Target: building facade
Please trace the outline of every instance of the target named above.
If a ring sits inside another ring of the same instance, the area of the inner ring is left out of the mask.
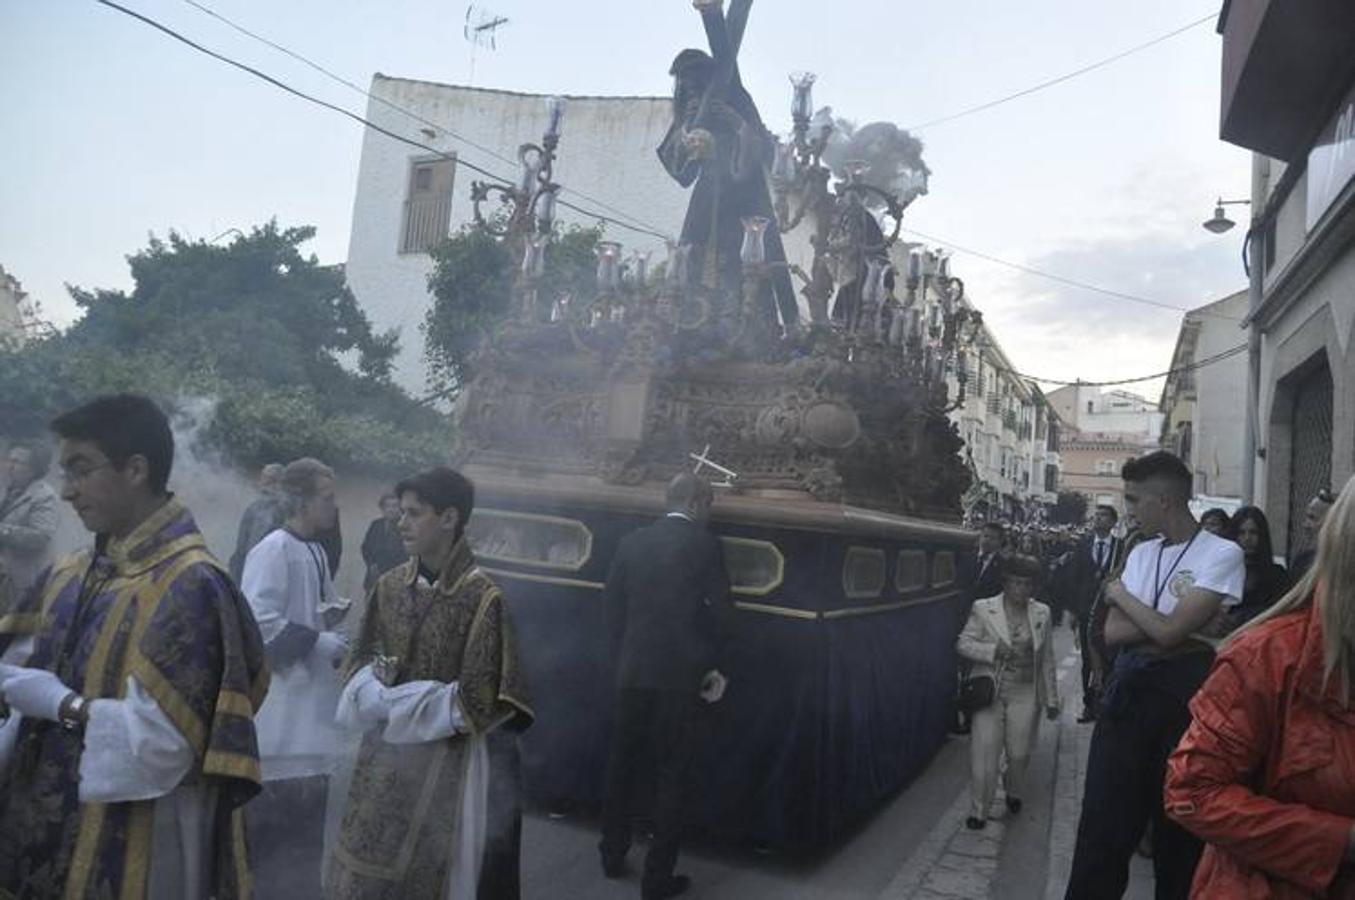
[[[1062,441],[1061,454],[1063,463],[1061,489],[1082,494],[1087,500],[1089,509],[1095,505],[1110,505],[1123,515],[1125,508],[1121,470],[1125,462],[1156,448],[1156,440],[1148,435],[1134,435],[1115,433],[1078,432],[1065,436]]]
[[[1170,366],[1173,373],[1167,377],[1158,407],[1163,415],[1160,445],[1181,457],[1194,473],[1194,491],[1197,496],[1226,497],[1241,501],[1243,493],[1243,447],[1245,438],[1247,361],[1245,332],[1240,327],[1247,313],[1248,296],[1246,290],[1188,312],[1183,319]]]
[[[1251,283],[1248,323],[1254,331],[1248,375],[1256,412],[1248,443],[1254,449],[1252,494],[1269,516],[1277,550],[1297,550],[1304,505],[1319,488],[1340,489],[1355,470],[1355,351],[1351,347],[1355,318],[1355,5],[1343,0],[1284,3],[1277,0],[1230,0],[1223,4],[1217,27],[1222,37],[1221,138],[1254,152],[1249,250]]]
[[[544,96],[399,79],[378,74],[372,79],[367,117],[377,125],[438,150],[443,155],[431,154],[370,129],[364,135],[356,189],[346,273],[351,290],[378,329],[398,328],[402,347],[392,374],[398,384],[417,395],[426,389],[422,325],[432,300],[426,283],[433,267],[428,248],[473,220],[472,182],[492,180],[470,167],[484,168],[510,184],[518,178],[518,146],[539,140],[548,123]],[[598,214],[668,234],[680,232],[689,194],[671,179],[656,158],[656,150],[671,123],[671,99],[655,97],[573,97],[569,100],[553,179],[564,186],[559,199]],[[608,224],[606,237],[662,260],[663,238]],[[595,225],[597,218],[560,205],[556,215],[561,224]]]
[[[966,501],[966,514],[969,519],[1002,518],[1015,522],[1040,521],[1056,501],[1061,481],[1061,420],[1039,387],[1017,375],[993,333],[985,325],[973,346],[964,352],[960,369],[966,374],[964,402],[949,414],[964,442],[974,484]],[[958,401],[960,388],[958,372],[952,372],[949,395]]]
[[[1139,435],[1156,437],[1160,433],[1163,416],[1156,403],[1131,392],[1120,390],[1106,390],[1089,385],[1075,384],[1062,387],[1050,392],[1048,398],[1064,422],[1081,432],[1088,433]]]

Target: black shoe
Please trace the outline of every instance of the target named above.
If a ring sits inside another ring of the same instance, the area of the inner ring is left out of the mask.
[[[686,892],[690,885],[691,881],[687,875],[670,875],[653,878],[645,878],[642,887],[642,900],[664,900],[681,895]]]
[[[1019,798],[1007,797],[1005,802],[1010,813],[1014,815],[1019,814],[1022,808],[1022,802]]]
[[[619,879],[625,877],[628,873],[628,867],[624,856],[609,858],[605,856],[602,859],[602,866],[604,877],[608,879]]]
[[[966,819],[965,824],[968,829],[973,830],[983,830],[986,826],[986,820],[971,816]]]

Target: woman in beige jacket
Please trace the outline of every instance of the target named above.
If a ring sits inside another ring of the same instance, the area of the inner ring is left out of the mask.
[[[1021,809],[1026,770],[1037,733],[1041,707],[1050,719],[1057,718],[1060,709],[1048,605],[1031,599],[1042,568],[1037,558],[1017,555],[1003,561],[1004,593],[975,602],[957,644],[958,654],[971,663],[970,678],[991,677],[995,688],[992,703],[973,713],[971,739],[971,813],[965,822],[970,829],[983,829],[995,793],[1002,750],[1006,748],[1007,764],[1005,779],[1007,808],[1014,815]]]

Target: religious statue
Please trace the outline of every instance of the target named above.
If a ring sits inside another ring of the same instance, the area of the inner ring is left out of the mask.
[[[734,0],[726,18],[717,0],[700,0],[695,4],[701,13],[712,53],[687,48],[677,55],[669,72],[674,76],[674,122],[657,152],[668,173],[683,187],[694,186],[680,240],[691,247],[689,271],[694,282],[734,298],[741,296],[743,272],[740,250],[744,237],[744,219],[759,218],[772,222],[765,235],[765,263],[773,268],[763,283],[757,313],[765,323],[792,326],[798,322],[798,308],[766,181],[766,169],[773,155],[774,140],[762,122],[752,98],[741,84],[737,67],[737,53],[752,0]]]

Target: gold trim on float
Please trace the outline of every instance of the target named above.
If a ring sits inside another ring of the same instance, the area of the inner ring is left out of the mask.
[[[883,604],[842,608],[823,612],[823,619],[837,619],[863,616],[895,611],[912,607],[927,605],[954,597],[959,592],[951,591],[944,593],[927,597],[904,600]]]
[[[844,596],[848,599],[864,599],[881,597],[888,583],[888,559],[883,549],[858,545],[849,545],[844,556],[841,583]],[[849,583],[849,577],[852,571],[851,562],[854,555],[863,556],[878,557],[881,570],[881,577],[878,587],[872,590],[858,588],[854,590]]]
[[[775,543],[763,540],[736,536],[717,535],[722,542],[756,548],[760,550],[770,550],[776,561],[776,574],[770,582],[756,585],[731,586],[731,594],[743,596],[765,596],[777,590],[784,583],[785,569],[785,557]]]
[[[816,620],[822,615],[816,611],[799,609],[745,601],[737,601],[732,604],[737,609],[752,612],[805,620]]]
[[[524,580],[537,583],[550,584],[596,590],[603,590],[604,583],[584,580],[516,572],[508,570],[486,567],[481,566],[479,570],[494,577]]]
[[[490,518],[503,518],[534,522],[541,522],[566,526],[573,530],[582,530],[585,539],[582,556],[576,561],[571,563],[557,563],[535,558],[483,553],[471,548],[477,558],[527,565],[542,568],[578,572],[591,560],[594,540],[593,532],[583,521],[571,518],[490,508],[481,508],[474,511]]]

